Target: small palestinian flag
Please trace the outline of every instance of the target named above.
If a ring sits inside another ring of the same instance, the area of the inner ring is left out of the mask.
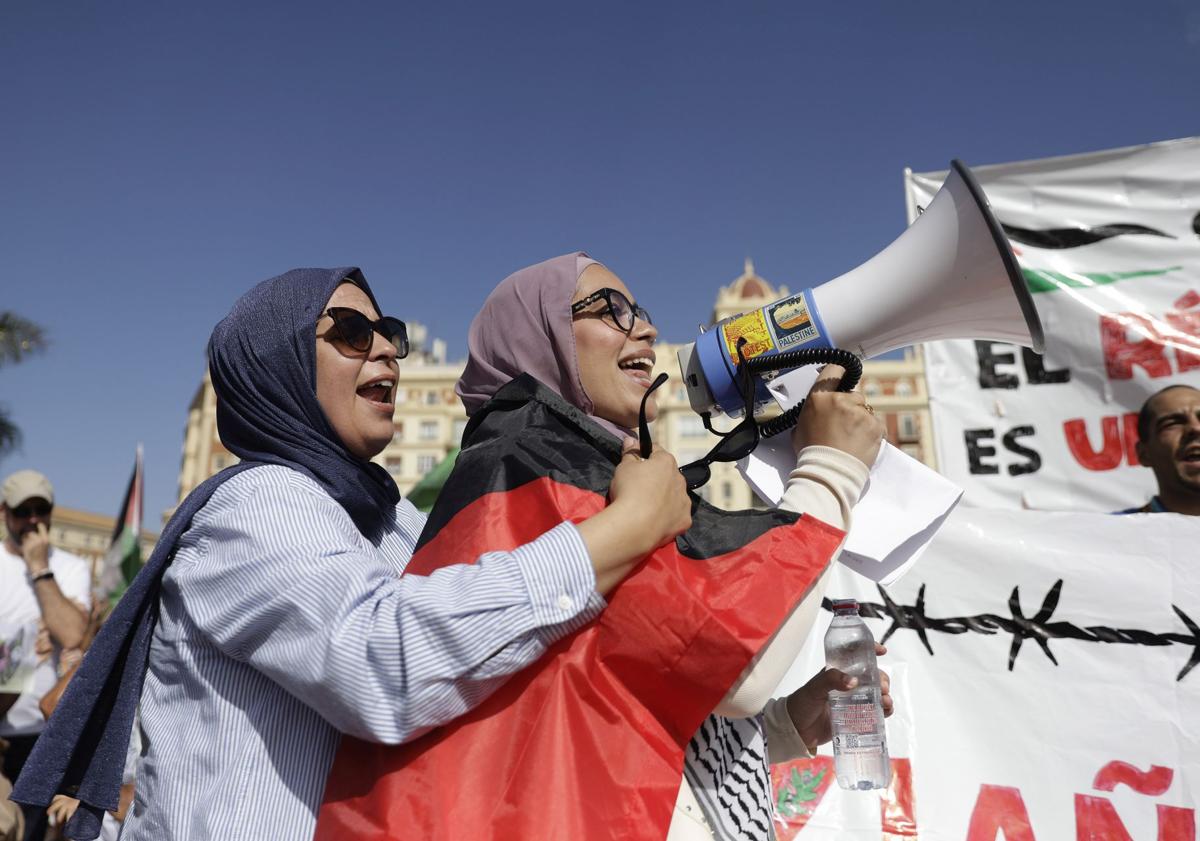
[[[106,590],[116,597],[123,593],[141,568],[142,564],[139,541],[143,516],[143,452],[140,443],[137,448],[135,466],[116,520],[109,548],[104,559],[104,585]]]
[[[381,746],[344,736],[328,781],[314,841],[376,841],[419,838],[428,841],[520,841],[644,839],[665,837],[679,790],[687,742],[782,622],[816,582],[842,539],[842,533],[813,519],[778,511],[723,512],[696,498],[690,531],[655,552],[609,596],[607,607],[595,621],[552,646],[538,662],[510,679],[472,712],[403,746]],[[469,424],[460,456],[433,510],[406,573],[419,574],[527,543],[567,519],[578,522],[603,509],[612,475],[621,454],[617,441],[527,374],[507,384]]]

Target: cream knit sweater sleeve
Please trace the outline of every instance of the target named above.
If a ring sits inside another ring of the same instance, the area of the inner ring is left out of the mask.
[[[843,530],[849,530],[852,508],[859,498],[868,478],[869,468],[857,458],[837,449],[821,446],[810,446],[801,451],[780,504],[781,509],[814,517]],[[753,716],[764,710],[774,690],[790,666],[814,623],[821,604],[833,559],[810,591],[782,624],[770,641],[745,670],[714,712],[732,718]]]

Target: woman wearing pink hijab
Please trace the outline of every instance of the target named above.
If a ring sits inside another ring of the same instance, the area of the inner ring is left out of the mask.
[[[653,553],[609,595],[606,609],[595,622],[563,640],[471,714],[408,745],[389,748],[346,742],[332,771],[316,838],[575,839],[652,838],[691,839],[772,837],[767,743],[772,762],[805,755],[829,736],[824,693],[846,687],[844,674],[826,671],[788,698],[769,699],[815,619],[826,577],[882,436],[881,424],[864,407],[861,396],[816,389],[792,436],[800,454],[780,512],[722,512],[693,495],[691,528]],[[644,396],[647,419],[657,414],[650,384],[657,332],[622,281],[601,264],[577,252],[511,274],[489,297],[469,330],[469,360],[457,388],[470,417],[458,463],[429,519],[407,574],[430,571],[474,542],[500,548],[551,521],[588,519],[621,480],[612,467],[637,458],[630,449]],[[605,532],[618,545],[638,541],[637,525]]]

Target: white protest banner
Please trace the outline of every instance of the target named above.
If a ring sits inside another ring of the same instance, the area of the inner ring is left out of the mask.
[[[1046,348],[1043,357],[1010,345],[990,342],[938,342],[924,348],[939,471],[965,489],[964,503],[984,507],[1111,511],[1142,505],[1155,491],[1152,473],[1137,466],[1135,413],[1146,397],[1170,383],[1200,384],[1200,137],[1090,154],[972,168],[1013,246],[1045,328]],[[910,218],[931,199],[945,177],[945,173],[905,174]]]
[[[1072,839],[1195,841],[1195,809],[1200,796],[1200,518],[1169,514],[1112,515],[960,509],[952,514],[915,569],[894,586],[882,588],[838,566],[826,596],[856,598],[876,639],[885,639],[889,652],[880,663],[891,675],[897,712],[887,723],[894,778],[888,793],[842,791],[835,783],[830,755],[774,766],[778,839],[806,841],[1065,841]],[[822,639],[830,614],[822,610],[822,619],[780,691],[800,685],[823,665]]]

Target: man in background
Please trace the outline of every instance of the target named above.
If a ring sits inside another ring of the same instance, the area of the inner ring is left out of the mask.
[[[56,684],[59,655],[64,648],[79,648],[85,640],[91,599],[91,571],[87,561],[50,545],[49,532],[54,501],[53,489],[48,479],[37,471],[23,470],[8,476],[0,487],[0,502],[6,533],[0,552],[0,670],[0,736],[10,744],[3,758],[4,777],[15,781],[45,723],[38,700]],[[25,839],[42,839],[47,818],[43,810],[32,809],[25,812]],[[35,645],[40,633],[49,638],[44,646]]]
[[[1171,385],[1157,392],[1146,400],[1139,412],[1137,426],[1139,438],[1136,450],[1139,461],[1154,472],[1159,492],[1144,506],[1127,510],[1119,513],[1159,513],[1166,512],[1200,516],[1200,389],[1187,385]]]

